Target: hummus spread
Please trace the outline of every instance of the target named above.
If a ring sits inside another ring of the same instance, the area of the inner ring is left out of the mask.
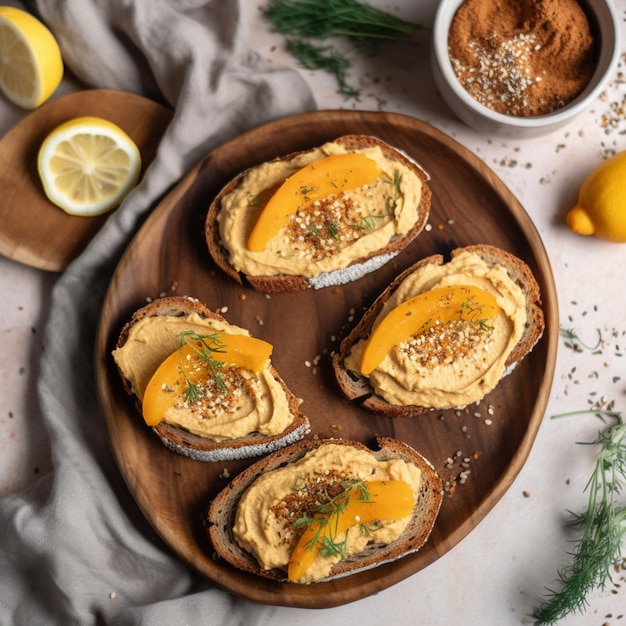
[[[281,159],[268,162],[250,169],[233,191],[223,197],[218,215],[219,229],[222,244],[228,251],[230,264],[238,271],[252,276],[295,275],[312,278],[322,273],[344,268],[385,248],[393,236],[407,234],[417,221],[423,182],[412,170],[400,162],[385,158],[379,146],[359,150],[377,163],[383,173],[374,183],[340,193],[316,202],[297,212],[261,252],[247,250],[247,240],[260,212],[275,190],[290,176],[309,164],[328,156],[351,152],[338,143],[330,142],[320,147],[298,155],[290,160]]]
[[[268,365],[258,374],[242,368],[226,368],[221,374],[230,390],[226,392],[216,385],[214,390],[207,386],[202,399],[192,402],[182,400],[166,411],[162,420],[199,436],[219,441],[245,436],[256,432],[266,435],[282,433],[294,419],[285,391],[272,372]],[[246,330],[219,320],[208,319],[193,313],[186,316],[177,317],[156,316],[143,318],[132,326],[125,344],[112,352],[116,363],[137,396],[141,401],[149,381],[162,362],[180,346],[180,332],[190,331],[203,335],[216,333],[249,334]]]
[[[245,492],[239,502],[233,532],[236,540],[242,548],[253,554],[263,569],[287,569],[291,553],[305,527],[295,525],[296,520],[313,514],[316,507],[328,501],[329,484],[344,481],[402,480],[410,485],[417,503],[421,482],[421,470],[416,466],[401,459],[378,461],[371,452],[329,442],[313,450],[297,461],[261,475]],[[359,526],[354,526],[334,541],[346,541],[346,555],[361,553],[369,543],[389,544],[400,536],[411,520],[410,515],[397,521],[382,520],[368,526],[365,533]],[[323,579],[328,576],[332,567],[342,556],[326,556],[319,554],[308,569],[304,577],[296,582],[307,583]]]
[[[433,325],[424,332],[394,347],[380,364],[370,373],[369,380],[377,395],[395,405],[440,408],[459,407],[478,401],[494,388],[506,372],[506,360],[522,336],[526,322],[526,306],[524,292],[510,277],[503,266],[488,264],[477,254],[466,250],[444,265],[427,265],[408,276],[394,292],[383,308],[374,324],[385,317],[389,311],[413,296],[434,288],[458,285],[475,286],[494,295],[500,310],[496,316],[488,320],[488,325],[480,326],[473,322],[451,322],[443,328]],[[359,373],[361,356],[366,338],[356,343],[345,360],[346,369]]]

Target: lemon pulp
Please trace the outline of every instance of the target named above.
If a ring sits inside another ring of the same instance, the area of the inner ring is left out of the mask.
[[[93,117],[79,117],[58,126],[44,139],[38,154],[38,170],[44,191],[49,200],[69,214],[84,216],[90,216],[102,214],[118,206],[138,180],[141,168],[141,157],[135,142],[118,126],[104,119]]]
[[[13,7],[0,6],[0,89],[8,99],[18,106],[27,109],[35,109],[51,96],[61,82],[63,75],[63,63],[59,47],[53,35],[46,26],[29,13]]]

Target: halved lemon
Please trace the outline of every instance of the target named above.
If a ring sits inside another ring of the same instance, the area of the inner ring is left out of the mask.
[[[83,216],[93,216],[102,214],[118,206],[138,181],[141,169],[141,156],[138,148],[132,139],[114,123],[97,117],[77,117],[58,126],[44,139],[38,154],[38,170],[44,191],[49,200],[69,214]]]
[[[0,6],[0,90],[15,104],[26,109],[35,109],[51,96],[61,82],[64,69],[60,49],[53,35],[45,25],[29,13],[10,6]]]

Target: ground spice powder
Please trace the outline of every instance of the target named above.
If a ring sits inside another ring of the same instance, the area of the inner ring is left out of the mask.
[[[596,60],[596,45],[589,20],[577,0],[466,0],[457,11],[452,23],[448,42],[450,59],[457,78],[470,95],[482,104],[500,113],[523,117],[542,115],[559,109],[576,97],[587,85],[594,71]]]

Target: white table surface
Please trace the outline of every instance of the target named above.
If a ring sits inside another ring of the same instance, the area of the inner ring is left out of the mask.
[[[583,493],[598,448],[575,443],[594,440],[603,423],[592,415],[552,419],[555,414],[588,408],[592,403],[615,401],[615,411],[626,412],[626,244],[612,244],[571,234],[564,225],[564,214],[572,204],[584,176],[607,155],[626,148],[626,71],[623,54],[618,70],[605,92],[586,113],[562,130],[537,140],[506,140],[480,136],[454,117],[435,92],[429,64],[429,33],[422,34],[415,45],[388,44],[378,57],[356,59],[348,79],[363,90],[359,100],[346,100],[336,92],[334,80],[322,72],[301,71],[312,86],[320,109],[382,110],[410,115],[436,126],[478,155],[507,185],[529,213],[542,238],[552,264],[559,301],[561,327],[575,329],[587,343],[595,343],[598,328],[605,340],[599,353],[573,351],[560,342],[553,387],[546,415],[526,464],[506,494],[486,517],[461,543],[429,567],[389,589],[354,605],[315,611],[279,608],[270,613],[272,624],[346,624],[357,614],[363,624],[521,624],[533,622],[528,616],[567,559],[573,536],[564,528],[568,510],[581,511],[588,497]],[[35,388],[50,294],[58,276],[0,257],[0,331],[3,345],[0,372],[3,388],[0,398],[0,496],[27,488],[39,475],[52,471],[48,439],[37,401]],[[614,572],[606,589],[590,595],[588,611],[562,621],[567,625],[626,624],[626,571]],[[282,38],[268,32],[255,3],[247,3],[245,15],[251,46],[273,65],[296,65],[281,49]],[[383,2],[372,3],[419,23],[431,24],[437,4],[434,0]],[[0,97],[0,136],[26,114]],[[624,46],[626,42],[626,1],[616,0]],[[77,85],[67,78],[54,97],[76,89]]]

